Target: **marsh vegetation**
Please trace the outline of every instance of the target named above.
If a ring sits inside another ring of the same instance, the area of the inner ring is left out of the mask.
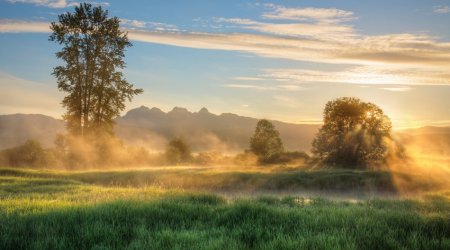
[[[427,193],[413,198],[406,196],[377,196],[370,190],[363,188],[364,199],[357,198],[357,194],[337,196],[326,192],[299,196],[295,194],[267,192],[268,186],[256,186],[250,179],[266,175],[276,175],[283,180],[284,186],[269,186],[272,191],[286,191],[286,179],[295,179],[297,183],[317,187],[315,182],[334,172],[335,178],[328,177],[327,180],[339,179],[344,183],[352,179],[362,179],[351,184],[353,188],[368,182],[375,187],[387,177],[382,174],[372,173],[358,173],[351,171],[305,172],[303,181],[299,172],[273,173],[256,169],[247,172],[189,168],[184,168],[179,171],[164,168],[151,170],[93,171],[72,172],[0,169],[0,217],[2,222],[0,228],[0,244],[3,249],[74,249],[99,248],[158,249],[165,248],[214,249],[292,249],[305,248],[328,249],[394,249],[398,248],[419,249],[448,249],[450,245],[450,192],[446,191]],[[233,187],[207,186],[200,180],[212,180],[222,184],[225,177]],[[178,177],[183,180],[197,181],[198,188],[191,183],[172,183]],[[259,190],[245,190],[250,185]]]

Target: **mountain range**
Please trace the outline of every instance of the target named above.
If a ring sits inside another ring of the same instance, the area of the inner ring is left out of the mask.
[[[249,140],[259,119],[228,113],[218,115],[211,113],[204,107],[197,112],[191,112],[184,108],[176,107],[168,112],[164,112],[158,108],[150,108],[143,106],[128,111],[124,116],[117,118],[115,130],[117,136],[129,145],[143,146],[155,151],[163,151],[168,140],[178,137],[186,141],[194,151],[215,150],[229,152],[237,152],[247,148]],[[15,114],[11,115],[0,115],[0,149],[19,145],[28,139],[35,139],[40,141],[46,146],[51,147],[56,134],[64,132],[64,122],[46,115],[34,114]],[[304,124],[294,124],[277,121],[272,121],[279,133],[287,150],[309,150],[313,138],[320,125]]]

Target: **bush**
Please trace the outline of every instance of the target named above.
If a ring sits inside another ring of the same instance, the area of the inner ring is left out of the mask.
[[[166,148],[165,155],[166,160],[168,164],[171,164],[176,165],[190,162],[192,160],[191,151],[188,145],[181,139],[177,138],[170,141]]]
[[[258,162],[258,156],[253,153],[249,151],[244,151],[246,152],[238,154],[234,157],[233,162],[234,164],[238,165],[247,166],[256,165]]]
[[[306,152],[302,151],[286,151],[281,154],[279,161],[281,163],[298,163],[308,161],[310,157]]]
[[[27,140],[25,143],[19,146],[3,150],[0,154],[1,155],[0,159],[4,165],[15,167],[42,167],[55,166],[57,162],[56,158],[53,151],[44,149],[41,144],[37,141],[33,140]]]
[[[230,157],[225,156],[221,153],[216,151],[207,151],[205,152],[201,152],[196,155],[193,160],[196,164],[203,165],[222,164],[231,163],[230,158]]]

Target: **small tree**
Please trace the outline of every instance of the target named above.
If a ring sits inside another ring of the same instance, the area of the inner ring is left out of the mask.
[[[191,151],[189,147],[182,139],[178,138],[174,139],[172,139],[166,147],[165,156],[166,159],[169,164],[173,164],[177,165],[183,163],[185,163],[191,160]]]
[[[250,139],[250,150],[257,156],[260,163],[272,163],[277,161],[280,157],[284,150],[282,142],[280,138],[279,133],[275,128],[273,124],[267,120],[263,119],[258,122],[253,136]]]
[[[344,97],[331,101],[327,103],[324,112],[324,123],[313,142],[313,155],[323,163],[328,165],[349,168],[365,168],[371,165],[382,163],[388,154],[389,142],[392,141],[391,136],[391,124],[390,120],[376,104],[363,102],[357,98]]]

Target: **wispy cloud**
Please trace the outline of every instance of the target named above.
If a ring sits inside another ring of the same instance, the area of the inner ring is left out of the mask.
[[[294,84],[321,83],[343,83],[371,85],[396,85],[400,84],[405,85],[450,85],[450,74],[439,70],[437,71],[411,67],[407,68],[401,66],[395,67],[389,67],[382,65],[376,65],[372,66],[355,66],[338,71],[313,70],[293,69],[266,69],[258,76],[267,80],[288,82]]]
[[[282,84],[277,86],[281,89],[282,89],[290,91],[299,91],[304,89],[305,88],[297,85],[289,84]]]
[[[50,23],[48,22],[44,22],[28,21],[13,19],[0,19],[0,33],[46,33],[50,32]]]
[[[23,20],[17,19],[0,19],[0,33],[50,33],[50,22],[36,21]],[[146,31],[151,30],[161,32],[161,31],[172,32],[179,31],[179,29],[174,25],[157,22],[148,22],[136,20],[122,19],[121,18],[121,22],[124,28],[128,30],[140,30],[145,29]]]
[[[265,35],[238,33],[229,34],[185,32],[180,33],[172,32],[134,31],[129,34],[131,39],[138,41],[201,49],[208,49],[238,51],[254,54],[264,57],[287,59],[301,61],[340,64],[371,65],[383,64],[411,66],[430,67],[444,69],[450,67],[450,43],[444,43],[438,42],[425,35],[402,34],[356,38],[343,42],[298,38],[291,38]]]
[[[412,90],[412,88],[410,87],[387,87],[386,88],[382,88],[380,89],[390,91],[397,92],[404,92]]]
[[[32,4],[38,6],[43,6],[51,8],[64,8],[71,7],[79,5],[79,2],[71,0],[5,0],[10,3],[15,3]],[[109,2],[99,2],[85,1],[83,2],[88,2],[94,5],[98,5],[109,6]]]
[[[231,84],[226,84],[222,86],[224,87],[231,88],[246,89],[274,91],[274,90],[283,91],[283,90],[288,91],[297,91],[304,90],[305,88],[301,86],[292,84],[276,84],[272,83],[256,85],[257,84],[249,84],[229,83]]]
[[[137,28],[145,28],[147,24],[146,22],[137,20],[123,19],[121,19],[122,24],[132,27]]]
[[[433,10],[435,13],[444,14],[450,13],[450,7],[448,6],[435,6],[433,9]]]
[[[226,84],[222,86],[224,87],[231,88],[247,89],[260,90],[276,90],[276,88],[272,86],[255,85],[247,84]]]
[[[285,8],[287,7],[271,4],[267,4],[263,5],[271,11],[262,14],[262,17],[268,19],[286,20],[305,21],[332,22],[340,22],[352,20],[355,18],[353,12],[338,9],[328,8]]]
[[[265,80],[264,78],[258,77],[251,77],[245,76],[242,76],[238,77],[233,77],[233,80],[242,81],[258,81]]]
[[[249,19],[231,18],[216,18],[215,22],[227,23],[239,25],[239,28],[258,31],[259,32],[268,34],[281,35],[295,37],[310,37],[320,39],[339,39],[348,36],[354,36],[354,32],[352,27],[346,25],[330,23],[297,23],[299,22],[291,23],[273,23],[253,21]]]
[[[288,82],[284,85],[293,85],[309,82],[330,82],[366,84],[390,84],[413,85],[421,84],[450,85],[450,43],[441,41],[437,38],[423,33],[415,34],[406,33],[402,34],[364,35],[358,32],[346,23],[355,18],[353,12],[335,9],[297,8],[290,8],[274,5],[265,5],[266,11],[261,14],[263,21],[241,18],[215,18],[214,23],[220,22],[237,26],[242,32],[210,32],[180,31],[175,25],[124,19],[123,24],[129,32],[129,39],[136,41],[182,47],[201,49],[236,51],[251,55],[262,57],[328,64],[348,65],[347,69],[339,72],[297,69],[266,70],[263,74],[234,80],[256,80],[256,78]],[[3,19],[0,23],[0,32],[48,32],[48,24],[41,22],[30,22],[17,20]],[[235,83],[233,87],[255,88],[259,86],[247,87]]]
[[[146,30],[163,31],[170,31],[168,32],[180,31],[176,25],[169,24],[158,22],[151,22],[139,20],[123,19],[121,19],[121,22],[124,27],[128,29],[135,30],[140,30],[144,29]]]

